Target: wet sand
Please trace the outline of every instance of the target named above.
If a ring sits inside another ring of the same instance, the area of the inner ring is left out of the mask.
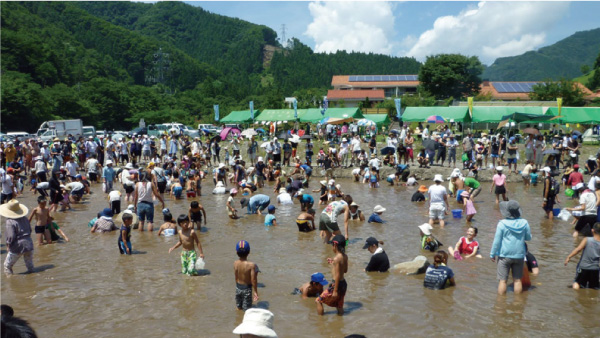
[[[317,232],[299,234],[295,223],[300,207],[298,203],[277,209],[278,227],[265,228],[262,217],[239,212],[244,218],[235,221],[228,218],[225,211],[226,195],[211,196],[212,182],[204,183],[204,195],[199,200],[207,210],[208,224],[200,233],[207,269],[202,276],[190,277],[181,274],[180,248],[168,255],[168,250],[176,241],[176,237],[158,238],[155,232],[132,232],[133,256],[120,256],[117,246],[118,232],[91,235],[86,223],[108,204],[98,185],[92,187],[95,193],[82,204],[75,204],[72,211],[56,214],[57,222],[72,241],[35,248],[34,257],[37,273],[24,275],[25,268],[22,258],[14,267],[15,275],[10,278],[2,277],[2,303],[13,306],[16,315],[27,319],[41,337],[113,337],[117,336],[156,337],[233,337],[232,330],[242,321],[243,313],[235,308],[233,266],[236,242],[241,239],[249,241],[252,249],[249,259],[260,266],[258,306],[270,309],[275,315],[274,327],[280,337],[340,337],[354,333],[377,337],[448,335],[453,336],[561,336],[598,337],[600,333],[597,317],[600,309],[600,290],[571,290],[578,256],[565,268],[562,262],[578,242],[572,240],[570,224],[559,220],[552,222],[544,219],[540,186],[525,190],[520,184],[509,184],[509,197],[519,201],[530,224],[533,238],[528,247],[540,263],[541,275],[532,278],[533,288],[518,296],[509,291],[506,297],[497,297],[496,265],[488,259],[496,224],[501,216],[486,182],[476,201],[477,214],[473,224],[479,227],[478,239],[484,259],[449,260],[449,267],[454,270],[457,286],[439,291],[423,289],[423,275],[407,276],[396,273],[364,273],[370,254],[361,247],[369,235],[385,242],[384,248],[392,265],[424,254],[431,258],[433,254],[420,251],[418,226],[427,220],[427,205],[409,202],[413,189],[401,187],[370,189],[365,185],[342,179],[344,193],[350,193],[368,218],[377,203],[389,209],[382,216],[388,223],[380,225],[355,222],[350,225],[349,268],[346,278],[349,286],[345,301],[346,316],[338,317],[334,308],[326,308],[326,316],[318,317],[313,299],[305,300],[290,293],[309,279],[311,274],[320,270],[331,281],[331,273],[325,259],[332,256],[331,246],[322,243]],[[467,229],[464,219],[452,219],[450,214],[445,229],[435,226],[434,233],[447,247],[454,245]],[[175,216],[187,212],[190,200],[168,201],[167,205]],[[35,204],[32,192],[19,199],[31,209]],[[155,230],[162,222],[162,215],[158,205],[155,209]],[[562,207],[577,204],[561,195]],[[262,191],[275,199],[272,185]],[[2,262],[6,255],[6,246],[2,244]],[[452,200],[451,210],[461,207]],[[317,180],[313,180],[311,188],[316,190]],[[240,212],[238,195],[236,205]]]

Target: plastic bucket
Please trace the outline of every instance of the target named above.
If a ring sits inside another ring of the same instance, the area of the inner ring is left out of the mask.
[[[460,209],[456,209],[452,210],[453,219],[454,218],[461,218],[462,216],[462,210]]]
[[[553,211],[553,216],[556,217],[560,214],[561,209],[559,208],[554,208]]]

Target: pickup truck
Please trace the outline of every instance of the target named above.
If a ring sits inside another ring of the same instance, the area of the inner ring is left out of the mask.
[[[37,135],[44,141],[49,141],[55,138],[59,138],[62,139],[66,137],[70,134],[76,138],[83,136],[83,124],[82,120],[78,119],[76,120],[59,120],[47,121],[42,124],[39,129]]]

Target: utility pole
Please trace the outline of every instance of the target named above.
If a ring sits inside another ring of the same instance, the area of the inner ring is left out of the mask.
[[[287,41],[285,33],[286,31],[286,26],[287,25],[283,24],[281,26],[281,43],[284,48],[288,47],[287,46]]]
[[[146,83],[151,85],[159,83],[163,85],[167,94],[172,94],[171,85],[171,74],[172,76],[171,67],[171,63],[170,54],[162,51],[162,48],[158,48],[160,49],[153,55],[153,59],[151,68],[147,72],[146,79]]]

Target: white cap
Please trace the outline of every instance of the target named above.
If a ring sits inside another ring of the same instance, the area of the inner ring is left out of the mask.
[[[425,235],[431,235],[432,226],[428,223],[425,223],[419,226],[418,226],[421,231]]]
[[[107,160],[106,163],[106,165],[112,165],[113,164],[112,160]]]
[[[544,167],[540,170],[545,172],[547,173],[550,173],[551,172],[551,168],[546,166],[547,167]]]
[[[498,171],[503,171],[503,167],[501,166],[497,166],[496,169]]]
[[[440,174],[438,174],[434,176],[434,180],[432,181],[437,182],[442,182],[444,181],[442,175]]]

